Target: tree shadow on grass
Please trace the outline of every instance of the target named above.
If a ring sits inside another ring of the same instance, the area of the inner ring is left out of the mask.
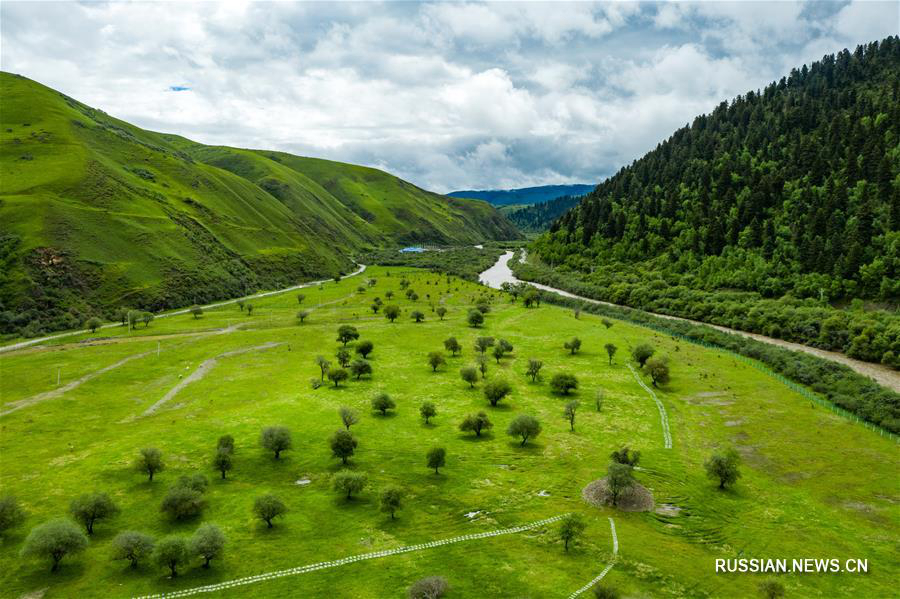
[[[85,572],[84,560],[89,558],[83,553],[64,557],[60,564],[59,569],[55,572],[51,571],[51,560],[35,559],[31,560],[28,567],[20,569],[19,579],[27,588],[45,588],[51,585],[60,587],[74,582],[81,578]],[[20,573],[25,570],[25,575]]]
[[[480,436],[477,436],[473,433],[462,433],[456,436],[458,439],[465,442],[473,443],[486,442],[490,441],[494,439],[494,434],[489,432],[482,432]]]
[[[541,454],[544,450],[544,445],[531,439],[523,446],[521,444],[521,439],[508,442],[507,446],[512,449],[521,453],[534,454]]]

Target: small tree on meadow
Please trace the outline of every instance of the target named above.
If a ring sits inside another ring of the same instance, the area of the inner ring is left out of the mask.
[[[370,307],[373,312],[373,314],[377,314],[383,305],[383,303],[381,299],[377,297],[375,297]]]
[[[474,388],[475,384],[478,379],[478,373],[475,367],[471,366],[465,366],[460,369],[460,375],[462,379],[466,382],[470,384],[470,388]]]
[[[617,346],[611,343],[606,343],[604,347],[608,355],[609,365],[612,365],[612,361],[614,356],[617,351]]]
[[[462,348],[460,344],[455,337],[450,337],[444,341],[445,350],[450,352],[454,356],[460,352]]]
[[[334,387],[337,388],[341,383],[349,378],[349,372],[343,368],[333,368],[333,367],[328,370],[327,378],[334,383]]]
[[[670,379],[670,373],[667,359],[664,357],[652,357],[646,361],[646,367],[651,377],[653,386],[657,387],[662,384],[666,384]]]
[[[708,478],[719,481],[719,489],[724,489],[729,485],[733,484],[741,477],[741,473],[739,472],[740,458],[739,454],[733,450],[729,450],[725,452],[713,454],[704,464]]]
[[[439,474],[439,469],[445,465],[446,451],[443,447],[434,447],[428,451],[426,458],[427,466],[432,469],[434,469],[436,475]]]
[[[7,531],[20,525],[24,522],[27,514],[21,507],[17,499],[10,495],[0,498],[0,536]]]
[[[483,355],[478,355],[480,356],[476,356],[476,365],[482,376],[482,380],[486,378],[486,374],[488,370],[488,366],[489,362],[487,358]]]
[[[394,296],[394,292],[391,290],[387,290],[385,293],[385,297],[389,300]]]
[[[446,363],[443,353],[438,351],[434,351],[429,353],[428,358],[428,363],[432,368],[433,372],[436,372],[438,368]]]
[[[560,525],[559,534],[560,539],[564,542],[565,551],[568,551],[570,543],[572,543],[582,534],[586,527],[584,520],[579,514],[567,514],[562,520]]]
[[[44,523],[32,529],[25,541],[20,553],[22,557],[35,556],[51,559],[51,571],[57,571],[61,560],[68,555],[83,551],[88,545],[88,537],[75,524],[68,520],[60,519]]]
[[[396,511],[402,507],[402,502],[404,494],[402,489],[397,486],[388,486],[381,491],[380,498],[380,508],[382,512],[389,513],[394,520]]]
[[[236,303],[241,311],[243,312],[245,307],[245,300],[243,299],[237,299]]]
[[[140,562],[152,555],[155,545],[155,541],[152,536],[136,531],[125,531],[118,534],[112,541],[112,558],[116,560],[124,559],[129,560],[131,568],[137,568]]]
[[[359,342],[356,346],[355,351],[359,354],[365,359],[367,359],[369,354],[373,351],[374,347],[373,341],[365,340]]]
[[[528,366],[526,371],[527,375],[532,378],[532,382],[536,382],[536,378],[537,378],[543,366],[543,362],[541,360],[533,359],[529,359]]]
[[[484,387],[484,393],[485,397],[489,402],[492,407],[496,407],[498,403],[506,397],[512,390],[510,385],[506,380],[498,379],[486,383]]]
[[[601,318],[601,323],[608,329],[612,327],[614,323],[610,320],[607,318]]]
[[[356,413],[348,407],[344,406],[339,409],[339,413],[341,421],[347,431],[349,431],[352,425],[356,424],[358,421],[358,417]]]
[[[345,367],[349,364],[351,357],[350,352],[346,348],[342,347],[337,350],[335,356],[341,367]]]
[[[152,313],[148,312],[143,312],[141,316],[141,320],[145,325],[145,329],[147,326],[148,328],[150,323],[154,320],[154,316]]]
[[[254,502],[253,509],[254,515],[266,523],[268,528],[272,528],[274,518],[283,517],[287,510],[286,505],[276,496],[272,494],[267,494],[257,498]]]
[[[330,367],[330,362],[323,357],[324,356],[319,355],[316,359],[316,365],[320,368],[321,380],[324,381]]]
[[[302,324],[304,323],[306,318],[309,316],[310,312],[309,310],[302,310],[297,313],[296,317],[300,322]]]
[[[372,374],[372,366],[368,361],[361,359],[355,359],[350,366],[350,373],[356,377],[357,381],[363,376]]]
[[[443,320],[447,312],[447,309],[443,306],[438,306],[435,311],[438,316],[439,316],[440,320]]]
[[[579,338],[573,337],[572,339],[564,343],[564,348],[570,351],[570,354],[573,355],[577,353],[581,347],[582,342]]]
[[[372,409],[378,412],[381,412],[382,416],[386,416],[388,411],[396,407],[394,400],[386,393],[382,392],[377,394],[371,401]]]
[[[417,323],[418,323],[422,322],[425,318],[425,314],[422,312],[418,310],[413,310],[410,315],[413,320]]]
[[[306,296],[304,294],[300,293],[296,295],[298,303],[298,304],[302,305],[304,301]]]
[[[758,587],[761,595],[767,599],[782,599],[785,595],[785,588],[781,583],[773,579],[769,579],[759,583]]]
[[[102,326],[102,322],[99,318],[95,317],[91,317],[85,322],[85,326],[93,333],[94,333]]]
[[[164,470],[165,466],[162,459],[162,454],[160,450],[156,448],[145,448],[140,450],[140,454],[135,463],[135,468],[139,471],[147,473],[149,481],[152,482],[154,475],[158,472]]]
[[[481,326],[484,322],[484,315],[480,311],[472,309],[473,310],[469,310],[467,317],[467,322],[469,326],[473,328],[477,328]]]
[[[407,595],[408,599],[439,599],[445,595],[449,588],[449,584],[445,578],[441,576],[430,576],[414,582],[408,590]]]
[[[564,410],[564,414],[567,421],[569,422],[571,431],[574,431],[574,426],[576,417],[576,413],[578,408],[580,404],[577,400],[573,400],[566,403]]]
[[[595,393],[595,402],[596,412],[600,412],[602,408],[605,396],[605,393],[603,389],[597,389]]]
[[[332,478],[332,485],[334,490],[346,494],[346,499],[350,500],[354,494],[359,494],[365,487],[368,481],[367,474],[345,470],[336,473]]]
[[[611,457],[614,463],[624,464],[633,467],[639,463],[640,459],[640,452],[631,449],[626,445],[620,449],[612,452]]]
[[[620,599],[620,593],[616,588],[598,583],[598,584],[593,587],[593,595],[595,599]]]
[[[552,378],[550,382],[551,389],[556,393],[563,395],[567,395],[572,391],[578,389],[578,381],[576,376],[574,375],[566,373],[557,373]]]
[[[347,429],[338,429],[332,436],[329,442],[330,447],[332,451],[332,456],[341,459],[343,464],[347,464],[350,457],[354,455],[358,442]]]
[[[169,568],[172,578],[177,577],[177,567],[188,561],[189,555],[188,540],[181,536],[169,536],[160,540],[157,544],[154,551],[154,561],[161,567]]]
[[[219,527],[214,524],[207,523],[201,525],[195,532],[190,541],[189,548],[189,552],[193,555],[200,557],[203,561],[202,568],[209,568],[212,559],[218,558],[222,555],[226,541],[225,536]]]
[[[487,350],[487,349],[495,345],[495,341],[493,337],[478,337],[475,342],[474,346],[476,351],[477,351],[483,356]]]
[[[280,454],[284,451],[292,449],[292,441],[291,434],[288,428],[283,426],[271,426],[263,429],[261,433],[260,442],[261,446],[267,450],[273,452],[276,460],[280,458]]]
[[[532,416],[524,414],[519,414],[511,421],[506,432],[510,436],[521,438],[520,446],[524,446],[529,438],[536,438],[541,433],[542,428],[538,420]]]
[[[476,305],[476,309],[483,314],[486,314],[490,312],[490,308],[489,304],[485,301],[479,301]]]
[[[466,416],[459,426],[460,431],[465,432],[474,432],[476,437],[480,437],[482,432],[492,429],[493,425],[485,412],[479,412],[476,414],[470,414]]]
[[[337,341],[341,342],[345,347],[349,342],[359,338],[358,330],[353,325],[343,325],[339,327],[338,332]]]
[[[631,488],[635,483],[632,466],[615,462],[612,462],[608,467],[606,480],[608,493],[614,507],[618,505],[618,501],[623,492]]]
[[[213,458],[212,464],[215,470],[219,471],[223,480],[225,480],[227,472],[233,469],[233,454],[229,451],[219,448]]]
[[[246,311],[248,316],[251,316],[255,308],[255,306],[251,303],[247,302],[245,305]]]
[[[499,365],[501,360],[506,352],[502,345],[498,345],[494,347],[492,352],[493,356]]]
[[[429,422],[430,418],[435,417],[437,413],[437,411],[434,403],[430,401],[427,401],[422,403],[420,407],[420,415],[424,419],[426,426]]]
[[[197,319],[201,317],[203,313],[203,309],[198,305],[193,305],[190,309],[191,314],[193,315],[195,319]]]
[[[640,344],[633,349],[632,354],[633,359],[638,362],[641,368],[643,368],[648,359],[656,352],[650,344]]]
[[[230,453],[234,453],[234,438],[230,435],[223,435],[218,439],[217,444],[217,451],[224,451]]]
[[[84,525],[88,535],[93,534],[93,529],[94,525],[97,521],[114,517],[121,511],[106,493],[96,493],[85,494],[80,496],[71,502],[70,507],[70,512],[75,520]]]
[[[392,323],[400,316],[401,311],[399,306],[393,305],[389,305],[384,308],[383,312],[386,318]]]

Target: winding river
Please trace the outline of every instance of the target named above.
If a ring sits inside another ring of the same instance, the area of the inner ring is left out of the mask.
[[[807,353],[848,366],[855,371],[874,380],[885,387],[900,393],[900,372],[883,365],[858,360],[837,352],[829,351],[758,334],[746,332],[721,326],[658,313],[651,313],[662,318],[683,321],[706,326],[728,333],[739,335],[788,349]],[[514,283],[525,282],[539,289],[597,304],[616,306],[614,304],[581,296],[545,285],[518,280],[508,265],[515,252],[506,251],[493,266],[481,273],[479,280],[486,285],[499,289],[504,282]]]

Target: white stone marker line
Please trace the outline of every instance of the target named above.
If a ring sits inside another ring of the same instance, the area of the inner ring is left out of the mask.
[[[569,599],[574,599],[591,588],[606,576],[616,563],[618,551],[618,543],[616,531],[613,519],[609,516],[609,520],[613,543],[613,556],[612,560],[601,572],[601,573],[584,586],[572,593],[569,597]]]
[[[302,574],[323,569],[341,566],[360,561],[379,558],[404,553],[412,552],[460,542],[522,532],[558,521],[568,514],[563,514],[515,527],[465,535],[414,545],[350,556],[336,560],[317,563],[233,580],[220,583],[176,591],[142,596],[135,599],[158,599],[184,597],[198,594],[218,591],[284,577]]]
[[[630,364],[626,364],[638,382],[650,395],[656,403],[659,411],[661,423],[662,424],[665,448],[670,449],[672,448],[672,441],[667,414],[664,406],[651,388],[647,386]]]

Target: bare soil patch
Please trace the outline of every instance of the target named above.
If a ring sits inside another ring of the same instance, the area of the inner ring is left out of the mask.
[[[641,484],[635,483],[630,489],[620,494],[616,507],[622,511],[631,512],[642,512],[654,510],[654,500],[651,492]],[[611,506],[612,503],[605,478],[593,481],[582,490],[582,497],[588,503],[597,507]]]

